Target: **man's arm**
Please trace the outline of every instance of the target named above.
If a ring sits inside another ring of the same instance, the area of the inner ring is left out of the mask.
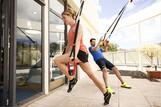
[[[107,40],[103,41],[103,51],[106,52],[108,51],[109,46],[109,42],[110,41]]]

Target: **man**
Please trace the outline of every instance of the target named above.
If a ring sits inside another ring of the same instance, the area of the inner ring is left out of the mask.
[[[103,49],[101,48],[100,47],[101,42],[107,42],[104,44],[104,48],[105,46],[107,49],[108,43],[108,41],[102,41],[101,38],[97,45],[96,44],[96,40],[95,38],[91,38],[90,41],[91,47],[89,47],[89,50],[92,55],[94,59],[94,60],[101,70],[103,74],[102,77],[103,75],[103,79],[105,84],[108,91],[114,94],[115,93],[112,88],[108,86],[108,81],[107,83],[108,77],[108,69],[113,71],[117,77],[120,81],[121,82],[121,86],[122,88],[126,88],[130,89],[131,87],[126,83],[125,83],[121,77],[121,75],[119,71],[116,67],[116,66],[111,63],[111,62],[104,58],[103,53],[102,55]],[[107,50],[106,48],[105,51]]]

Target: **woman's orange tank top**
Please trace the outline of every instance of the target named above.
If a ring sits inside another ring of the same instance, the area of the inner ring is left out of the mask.
[[[73,47],[75,35],[76,24],[74,25],[70,28],[70,29],[68,33],[68,42],[70,47]],[[88,53],[86,46],[83,44],[83,33],[81,36],[80,42],[80,46],[79,50],[83,51],[87,53]]]

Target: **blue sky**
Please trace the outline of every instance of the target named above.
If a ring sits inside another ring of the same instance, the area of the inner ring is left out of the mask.
[[[122,7],[125,3],[127,1],[125,0],[100,0],[101,9],[100,16],[101,17],[105,18],[109,18],[116,14]]]
[[[120,10],[125,4],[128,0],[99,0],[99,2],[101,6],[100,17],[104,18],[108,18],[106,19],[110,18],[115,15],[118,14],[118,13]],[[156,1],[154,0],[133,0],[133,3],[132,4],[136,7],[134,8],[129,11],[127,9],[127,12],[125,16],[128,14],[132,14],[140,10],[141,9],[142,9],[150,5]]]

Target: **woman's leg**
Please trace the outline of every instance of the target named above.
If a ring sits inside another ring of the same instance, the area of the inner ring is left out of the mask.
[[[57,56],[53,61],[53,63],[57,65],[61,72],[63,72],[69,80],[71,80],[75,77],[69,75],[68,69],[66,64],[70,61],[70,59],[69,54],[64,54],[60,56]]]
[[[98,80],[92,71],[91,67],[90,66],[89,62],[85,62],[87,63],[81,63],[79,64],[80,66],[83,70],[92,80],[95,84],[101,91],[104,95],[104,105],[110,104],[109,103],[111,97],[111,93],[109,93],[105,87],[105,85],[104,85],[99,81],[101,80]]]
[[[89,62],[85,62],[87,63],[81,63],[79,64],[80,66],[83,70],[89,77],[89,78],[93,79],[92,80],[95,84],[101,91],[103,94],[107,92],[106,87],[105,89],[105,85],[104,85],[100,82],[101,81],[97,79],[94,73],[93,73],[91,68]]]

